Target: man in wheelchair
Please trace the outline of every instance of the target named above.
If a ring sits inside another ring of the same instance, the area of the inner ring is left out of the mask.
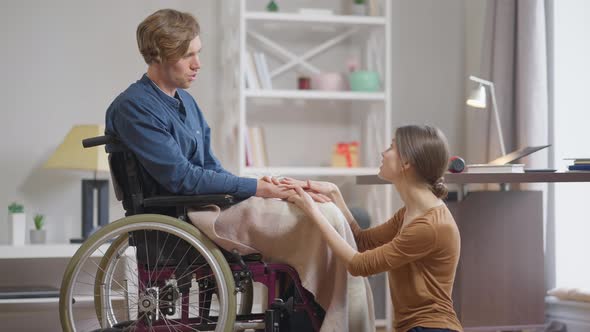
[[[60,302],[60,317],[64,331],[199,331],[204,330],[229,331],[250,329],[268,331],[374,331],[371,293],[366,279],[349,276],[343,263],[334,256],[313,225],[299,208],[285,200],[296,192],[270,176],[256,179],[235,176],[223,168],[211,150],[211,131],[195,100],[184,90],[192,85],[201,66],[199,56],[201,45],[199,24],[192,15],[165,8],[150,15],[137,27],[137,41],[140,52],[148,66],[147,73],[118,96],[107,110],[105,136],[85,141],[85,146],[107,145],[114,186],[126,212],[126,217],[99,230],[88,239],[72,259],[64,277]],[[327,197],[312,191],[311,195],[331,221],[336,230],[354,247],[354,240],[346,219]],[[261,282],[267,291],[265,304],[257,310],[253,309],[253,282]],[[85,297],[89,297],[95,310],[89,310]]]

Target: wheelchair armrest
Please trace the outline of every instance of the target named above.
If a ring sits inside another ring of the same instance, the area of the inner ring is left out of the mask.
[[[233,196],[225,194],[215,194],[213,195],[201,195],[187,196],[183,195],[173,196],[155,196],[143,199],[143,203],[144,207],[175,207],[179,206],[196,207],[200,207],[208,205],[217,205],[221,207],[229,206],[237,202],[236,201]]]

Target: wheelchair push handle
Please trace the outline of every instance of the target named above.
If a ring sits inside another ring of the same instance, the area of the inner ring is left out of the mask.
[[[83,139],[82,144],[84,148],[88,148],[107,144],[111,143],[115,143],[118,141],[113,136],[107,135],[103,135],[105,136],[100,136],[89,138]]]

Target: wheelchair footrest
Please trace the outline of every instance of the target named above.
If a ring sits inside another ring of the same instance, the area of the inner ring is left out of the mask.
[[[262,255],[259,253],[254,253],[248,255],[242,256],[242,259],[247,262],[254,262],[261,261],[262,259]]]

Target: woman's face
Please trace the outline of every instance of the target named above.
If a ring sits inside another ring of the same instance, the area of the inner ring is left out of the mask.
[[[399,176],[403,171],[404,164],[403,164],[400,156],[397,149],[397,145],[395,139],[394,139],[388,149],[381,153],[382,157],[382,162],[378,176],[381,178],[392,182],[399,177]]]

